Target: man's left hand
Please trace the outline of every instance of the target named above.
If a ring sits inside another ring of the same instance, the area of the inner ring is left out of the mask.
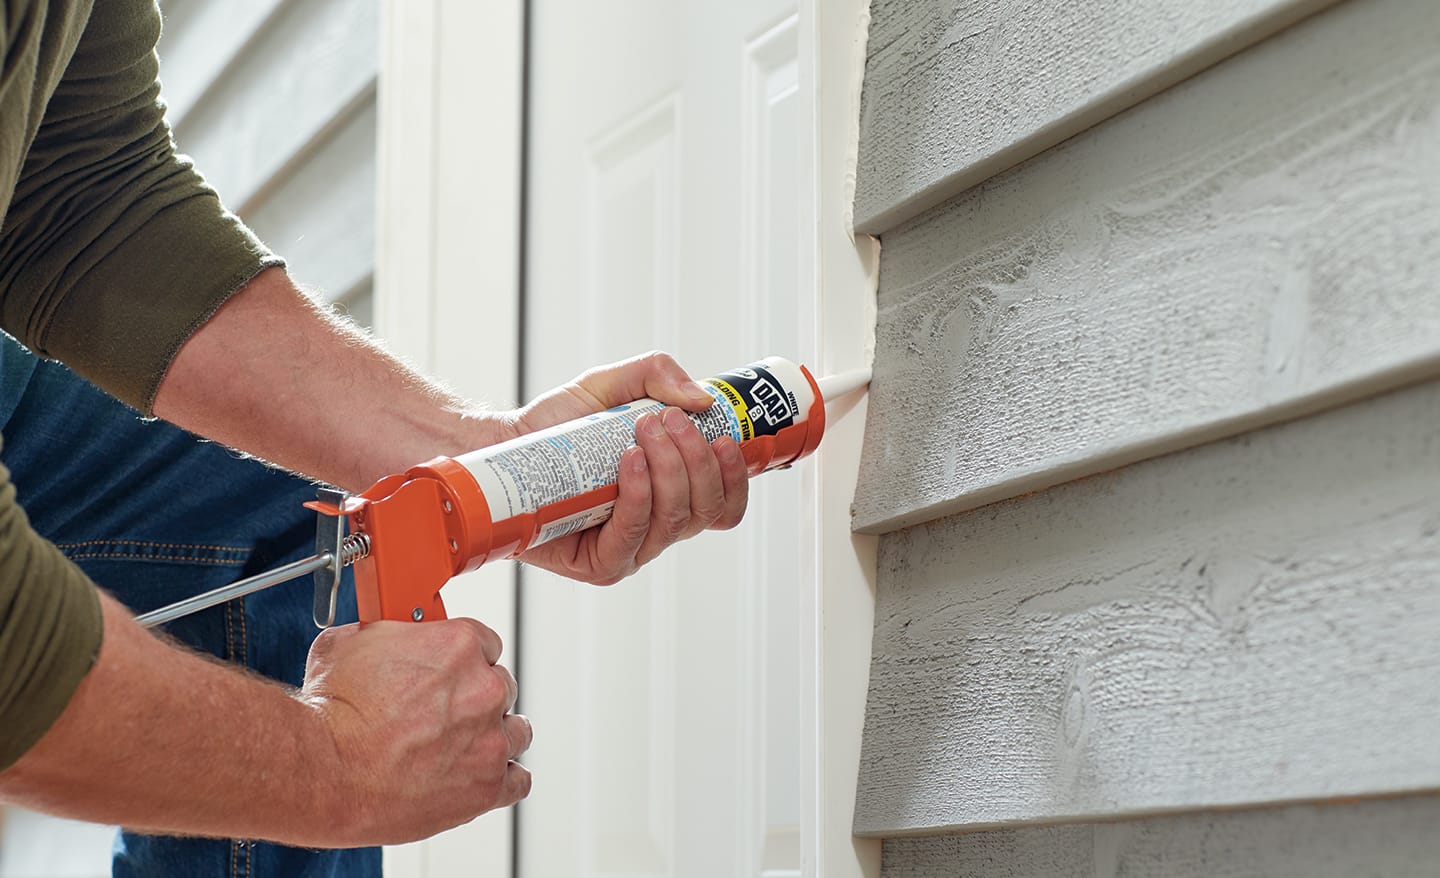
[[[619,581],[653,559],[671,545],[707,529],[730,529],[741,521],[748,501],[747,470],[738,444],[726,435],[709,444],[683,411],[704,411],[713,401],[668,354],[654,352],[587,371],[570,383],[544,394],[507,419],[505,433],[518,436],[647,397],[671,406],[660,413],[643,415],[636,424],[636,446],[627,450],[621,460],[617,500],[611,519],[603,525],[558,539],[524,552],[518,559],[573,579],[606,586]]]

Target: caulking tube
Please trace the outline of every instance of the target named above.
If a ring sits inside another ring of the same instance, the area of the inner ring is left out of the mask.
[[[349,514],[352,532],[366,535],[374,551],[355,562],[357,601],[362,622],[386,619],[421,621],[446,618],[439,590],[452,576],[607,521],[617,499],[620,456],[634,443],[636,421],[645,413],[663,410],[662,402],[643,399],[453,458],[441,457],[379,482],[340,508],[308,504],[327,514]],[[825,402],[818,383],[806,368],[776,356],[700,381],[716,402],[703,412],[687,413],[708,442],[729,434],[739,445],[751,475],[786,466],[816,450],[825,429]],[[855,376],[845,376],[844,389],[863,386]]]
[[[498,541],[486,554],[492,558],[498,548],[510,555],[605,522],[613,511],[621,455],[635,442],[636,423],[643,414],[662,411],[666,405],[651,399],[643,399],[455,458],[474,477],[486,502]],[[751,475],[792,463],[816,449],[824,429],[824,404],[816,381],[804,367],[776,356],[698,382],[716,400],[706,411],[686,413],[709,443],[727,434],[740,444]]]

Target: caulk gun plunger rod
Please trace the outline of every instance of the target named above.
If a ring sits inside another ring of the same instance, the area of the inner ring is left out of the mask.
[[[262,574],[233,583],[136,617],[136,621],[144,627],[152,627],[201,610],[314,572],[331,565],[334,561],[333,554],[325,553],[291,563]]]

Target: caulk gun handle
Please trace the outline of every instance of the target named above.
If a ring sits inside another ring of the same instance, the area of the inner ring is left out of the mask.
[[[362,624],[383,620],[416,622],[444,619],[447,613],[438,592],[465,564],[460,555],[461,535],[456,532],[455,498],[441,481],[412,472],[385,478],[360,495],[348,499],[342,509],[315,504],[322,513],[348,516],[352,533],[366,536],[368,553],[353,562],[359,618]]]

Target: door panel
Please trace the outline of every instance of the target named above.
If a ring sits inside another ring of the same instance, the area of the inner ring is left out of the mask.
[[[698,376],[774,353],[806,361],[814,353],[812,285],[800,278],[801,198],[812,170],[802,158],[797,25],[792,1],[764,0],[730,4],[653,2],[627,4],[625,18],[578,0],[538,0],[534,6],[530,241],[526,336],[528,393],[540,392],[590,366],[653,348],[668,349]],[[751,512],[738,530],[694,539],[615,587],[595,589],[527,569],[522,583],[521,706],[536,724],[534,792],[520,810],[519,872],[528,876],[799,875],[800,860],[800,517],[815,488],[804,466],[753,482]]]

